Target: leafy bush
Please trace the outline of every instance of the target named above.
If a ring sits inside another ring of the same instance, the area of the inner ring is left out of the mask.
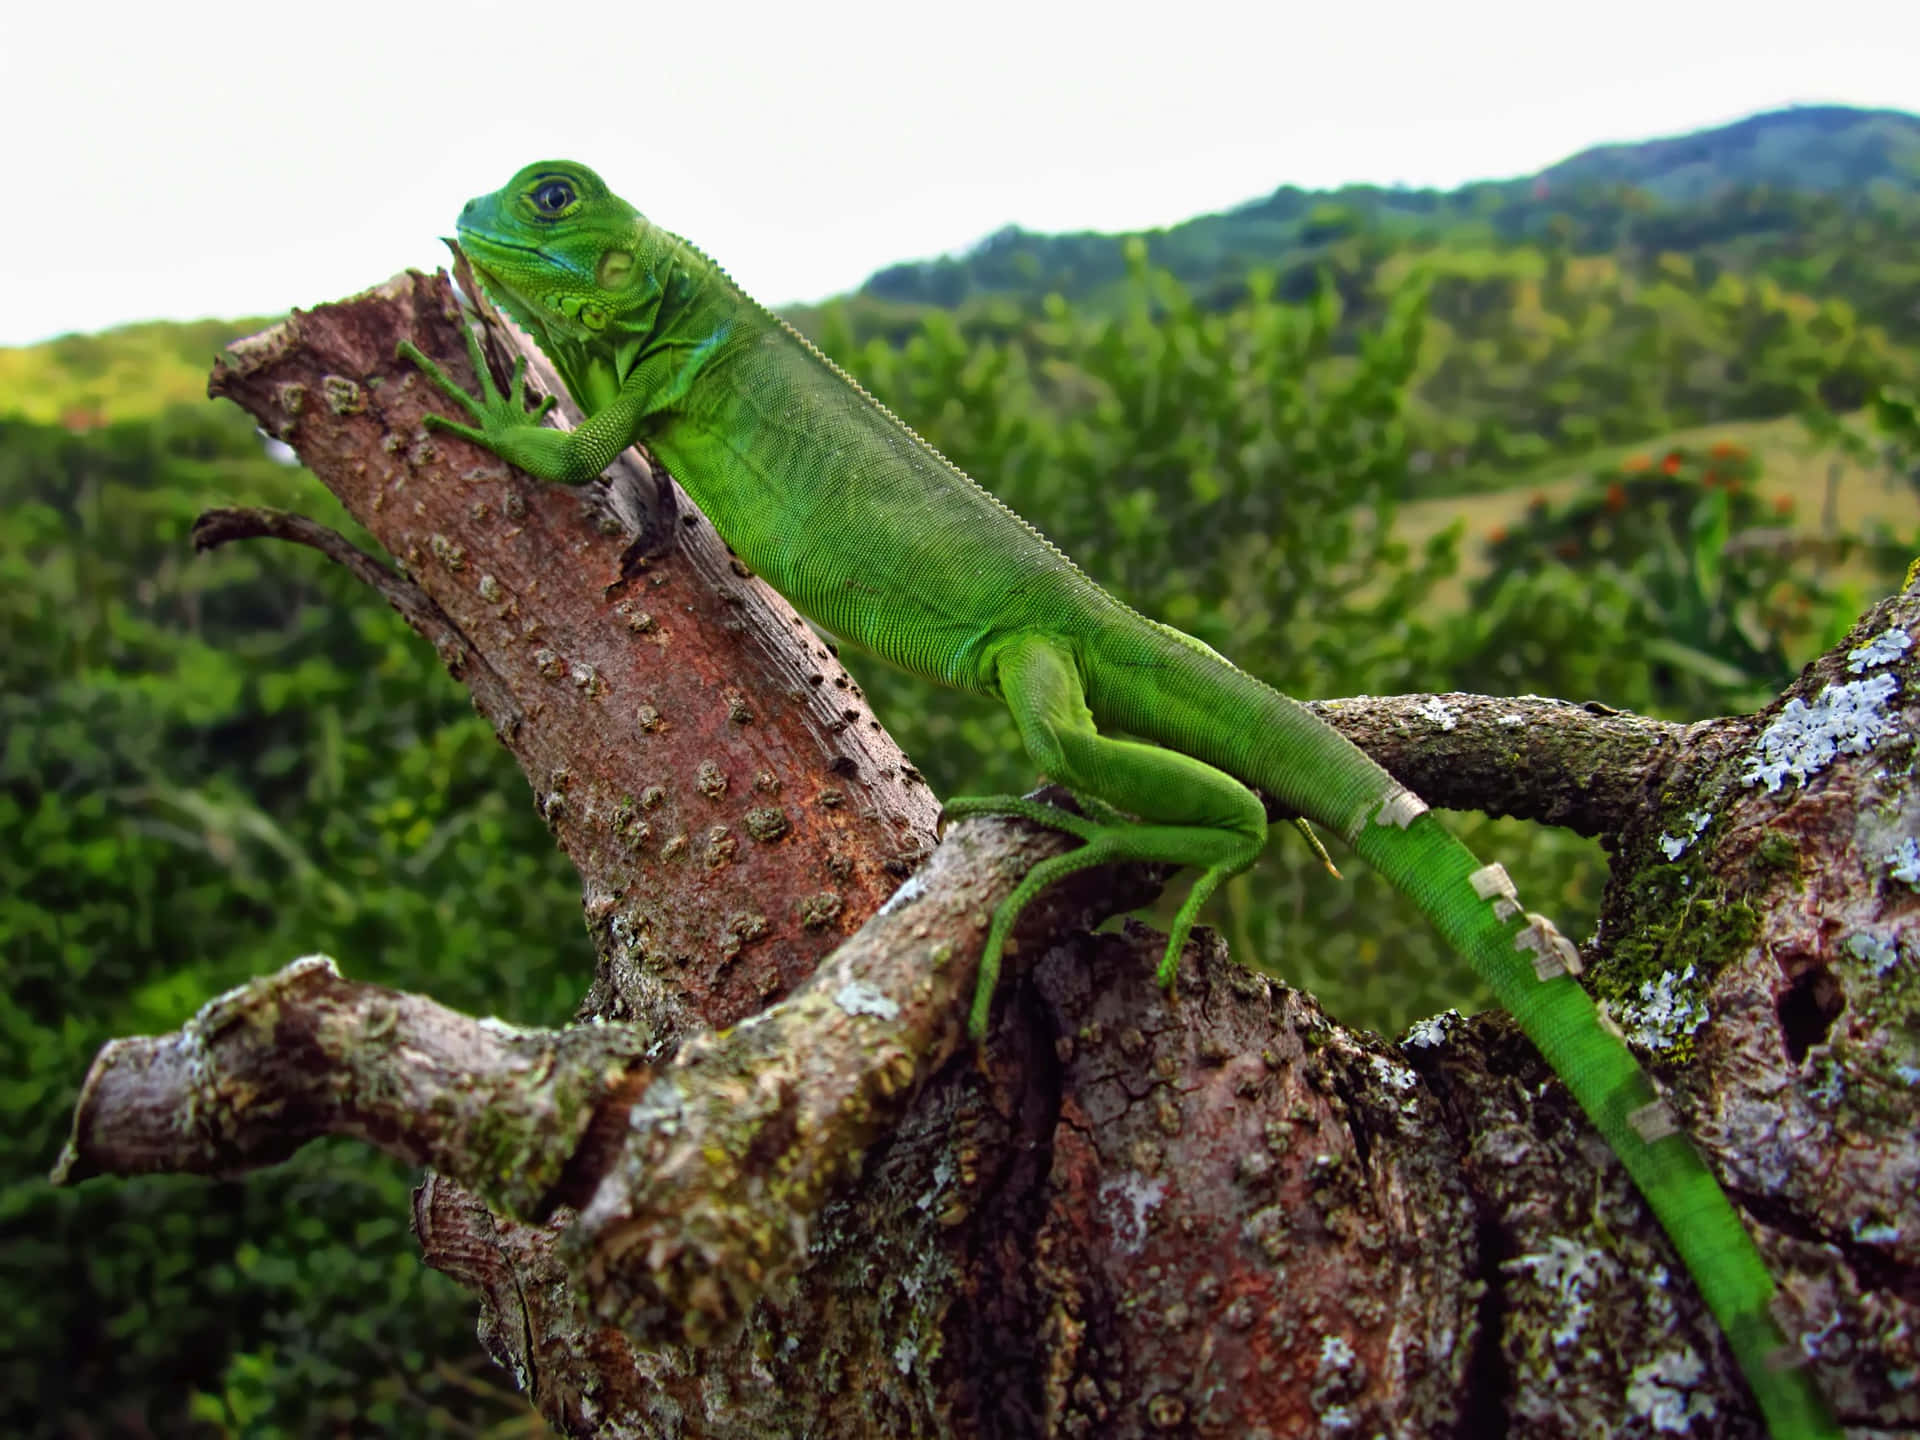
[[[1759,462],[1741,446],[1720,443],[1704,449],[1673,448],[1657,458],[1640,454],[1595,474],[1583,491],[1558,509],[1537,498],[1522,524],[1488,537],[1492,572],[1472,589],[1468,611],[1453,623],[1446,646],[1459,684],[1496,693],[1530,690],[1686,720],[1760,708],[1786,685],[1804,659],[1837,639],[1858,611],[1858,598],[1829,579],[1833,566],[1861,548],[1852,538],[1810,539],[1790,529],[1791,500],[1761,498]]]

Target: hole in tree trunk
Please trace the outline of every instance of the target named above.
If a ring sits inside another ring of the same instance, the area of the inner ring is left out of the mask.
[[[1822,1042],[1844,1007],[1844,993],[1828,967],[1816,965],[1809,968],[1795,978],[1778,1003],[1778,1015],[1791,1059],[1799,1063],[1811,1047]]]

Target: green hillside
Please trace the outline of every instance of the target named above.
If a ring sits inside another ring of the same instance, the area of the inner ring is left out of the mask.
[[[1920,249],[1920,117],[1826,105],[1770,112],[1698,134],[1593,148],[1533,175],[1441,192],[1358,186],[1320,193],[1285,187],[1237,209],[1139,236],[1001,231],[964,256],[888,267],[847,300],[794,313],[802,329],[845,345],[906,342],[934,312],[950,311],[970,337],[1018,341],[1045,324],[1049,294],[1111,314],[1141,262],[1170,273],[1210,311],[1230,310],[1262,285],[1283,301],[1304,301],[1332,287],[1340,348],[1356,353],[1409,285],[1427,295],[1426,327],[1408,422],[1415,432],[1417,494],[1433,496],[1507,485],[1547,460],[1651,441],[1674,430],[1778,418],[1818,405],[1837,412],[1857,408],[1877,385],[1920,375]],[[223,342],[264,322],[149,323],[0,353],[0,413],[73,428],[148,415],[202,396],[206,363]]]
[[[1896,207],[1920,194],[1920,116],[1828,106],[1767,112],[1709,131],[1587,150],[1534,175],[1476,183],[1448,192],[1358,185],[1322,192],[1287,186],[1234,209],[1144,234],[1151,260],[1202,292],[1258,266],[1287,274],[1316,264],[1335,243],[1366,231],[1394,245],[1551,239],[1578,255],[1623,249],[1654,253],[1731,245],[1750,256],[1800,248],[1807,227],[1834,228],[1870,195]],[[1053,290],[1073,300],[1095,296],[1125,275],[1125,236],[1085,232],[1045,235],[1009,225],[961,256],[893,265],[873,276],[859,292],[869,299],[950,307],[991,294],[1035,298]]]
[[[231,340],[260,330],[272,322],[266,319],[141,322],[93,334],[69,334],[32,346],[0,349],[0,418],[16,418],[78,430],[156,415],[175,405],[205,401],[207,377],[214,356]]]
[[[1876,388],[1920,376],[1920,255],[1920,117],[1823,106],[1774,112],[1700,134],[1590,150],[1535,175],[1436,193],[1359,186],[1323,193],[1284,187],[1246,206],[1139,236],[998,232],[966,255],[887,268],[849,299],[794,316],[813,333],[902,344],[935,312],[950,312],[965,333],[995,343],[1044,327],[1050,297],[1112,315],[1131,292],[1130,272],[1143,264],[1170,273],[1210,311],[1228,312],[1260,288],[1286,301],[1337,305],[1336,347],[1357,355],[1409,288],[1426,296],[1426,328],[1406,422],[1415,433],[1415,494],[1434,496],[1508,485],[1549,460],[1651,441],[1676,430],[1859,408]]]

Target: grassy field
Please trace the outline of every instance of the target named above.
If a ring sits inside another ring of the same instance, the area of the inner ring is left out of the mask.
[[[1815,445],[1798,419],[1790,417],[1765,421],[1734,422],[1677,432],[1651,441],[1552,463],[1531,475],[1516,478],[1511,488],[1414,502],[1404,507],[1397,518],[1396,535],[1416,547],[1460,520],[1465,522],[1461,572],[1440,592],[1443,602],[1463,604],[1467,586],[1487,573],[1489,562],[1484,542],[1503,529],[1514,527],[1537,498],[1558,507],[1582,489],[1593,474],[1613,470],[1633,455],[1657,457],[1674,448],[1704,449],[1720,441],[1744,446],[1762,463],[1758,487],[1763,498],[1792,501],[1788,524],[1803,535],[1818,536],[1864,532],[1877,523],[1910,536],[1920,531],[1920,500],[1910,486],[1883,470],[1870,470]]]

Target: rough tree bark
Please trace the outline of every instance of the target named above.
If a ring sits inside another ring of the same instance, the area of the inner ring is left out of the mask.
[[[576,1436],[1758,1434],[1729,1354],[1637,1194],[1530,1047],[1501,1015],[1426,1024],[1401,1047],[1332,1024],[1311,999],[1234,965],[1203,931],[1171,1005],[1150,982],[1159,940],[1077,928],[1140,903],[1157,876],[1087,874],[1030,913],[985,1053],[968,1054],[960,1029],[987,915],[1015,878],[1060,837],[994,821],[964,826],[930,858],[938,806],[828,650],[639,456],[584,493],[539,485],[420,423],[438,396],[392,353],[402,335],[465,375],[456,299],[445,279],[410,275],[238,345],[213,382],[291,445],[403,567],[400,574],[296,516],[221,511],[202,522],[203,545],[260,535],[316,545],[378,587],[434,646],[521,763],[558,841],[579,869],[600,967],[574,1029],[525,1033],[349,979],[315,958],[214,1001],[182,1032],[109,1045],[87,1078],[61,1177],[271,1164],[315,1134],[352,1133],[433,1168],[414,1215],[426,1257],[479,1294],[483,1341],[557,1427]],[[1782,1319],[1842,1414],[1868,1434],[1920,1425],[1920,1162],[1914,1136],[1920,1068],[1920,794],[1914,786],[1915,656],[1875,637],[1920,630],[1920,590],[1877,604],[1769,713],[1683,727],[1557,702],[1453,696],[1329,703],[1322,712],[1430,801],[1562,823],[1607,840],[1614,869],[1589,973],[1663,1049],[1674,1100],[1783,1279]],[[1879,676],[1872,718],[1802,786],[1749,783],[1771,722],[1819,729],[1837,686]]]

